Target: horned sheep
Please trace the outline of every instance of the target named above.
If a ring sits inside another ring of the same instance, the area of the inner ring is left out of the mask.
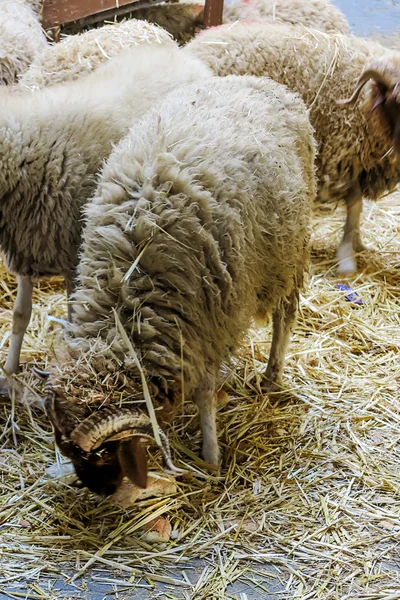
[[[133,48],[120,57],[105,64],[95,72],[77,81],[63,84],[35,92],[19,89],[0,88],[0,154],[1,158],[0,179],[0,249],[4,252],[8,268],[18,275],[18,290],[13,317],[13,330],[8,357],[4,369],[8,376],[18,371],[21,346],[32,308],[32,279],[56,275],[65,276],[69,295],[73,287],[82,222],[81,217],[82,207],[94,191],[96,183],[96,174],[116,143],[126,134],[133,121],[161,97],[176,86],[208,77],[210,71],[196,59],[183,55],[175,43],[169,39],[167,44]],[[8,388],[6,379],[1,379],[0,386],[4,391]]]
[[[319,147],[317,161],[320,199],[333,201],[344,200],[348,209],[343,238],[337,252],[340,272],[356,270],[355,252],[363,250],[359,225],[363,197],[374,200],[395,189],[400,179],[400,53],[388,50],[376,42],[338,34],[327,34],[297,26],[270,24],[239,24],[206,30],[186,46],[182,51],[202,59],[217,75],[242,74],[268,76],[298,92],[310,109],[310,115]],[[337,100],[349,98],[350,110],[338,105]]]
[[[300,98],[269,79],[231,76],[176,89],[138,121],[108,159],[93,200],[85,208],[86,217],[73,322],[67,331],[66,348],[48,383],[46,405],[61,450],[72,459],[80,480],[94,492],[108,495],[117,491],[125,474],[138,486],[146,486],[146,454],[139,441],[153,436],[148,413],[140,403],[143,398],[139,364],[145,376],[160,427],[164,429],[171,422],[184,396],[198,404],[203,435],[203,458],[209,463],[218,464],[219,456],[216,425],[216,384],[221,365],[235,350],[252,317],[273,313],[273,344],[264,380],[267,386],[279,386],[290,331],[294,321],[308,253],[310,211],[315,191],[314,161],[315,147],[307,110]],[[168,444],[164,433],[161,442],[168,460]]]

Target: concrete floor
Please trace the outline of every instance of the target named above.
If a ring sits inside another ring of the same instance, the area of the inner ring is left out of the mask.
[[[120,584],[116,586],[111,583],[100,583],[100,580],[112,577],[109,572],[104,574],[99,570],[95,570],[83,581],[85,592],[80,589],[80,581],[75,582],[74,586],[64,586],[61,581],[55,582],[54,590],[59,590],[59,596],[67,599],[98,600],[117,598],[135,600],[144,600],[191,599],[195,600],[196,595],[192,595],[189,586],[159,586],[155,589],[148,590],[145,586],[133,591]],[[381,38],[397,36],[400,41],[400,0],[332,0],[343,12],[347,17],[352,28],[352,32],[360,36],[368,36],[373,35]],[[263,588],[269,590],[268,594],[262,591],[254,584],[250,584],[246,581],[239,581],[227,589],[230,598],[234,598],[238,600],[273,600],[286,598],[284,585],[279,585],[276,579],[267,576],[274,571],[273,567],[264,567]],[[184,566],[190,581],[194,583],[198,580],[206,565],[199,561],[194,560]],[[0,600],[9,600],[9,598],[24,597],[24,590],[18,590],[18,596],[14,595],[17,590],[14,586],[10,591],[10,595],[0,592]],[[179,567],[179,576],[175,565],[167,575],[182,580],[181,573],[183,568]],[[54,580],[49,583],[51,589]]]

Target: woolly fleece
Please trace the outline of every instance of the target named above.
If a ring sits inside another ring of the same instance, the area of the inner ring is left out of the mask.
[[[38,15],[35,9],[36,5],[24,0],[8,0],[0,2],[0,85],[7,85],[14,84],[17,80],[19,74],[25,72],[37,53],[43,50],[47,45],[45,36],[39,21]]]
[[[82,207],[94,191],[96,184],[96,174],[116,143],[123,137],[135,119],[142,115],[155,101],[177,86],[208,77],[208,69],[191,57],[184,56],[176,45],[136,47],[112,62],[108,62],[92,74],[78,81],[37,91],[0,89],[0,209],[0,248],[5,253],[8,267],[17,274],[38,277],[59,274],[71,275],[77,263],[77,252],[80,241]]]
[[[86,208],[86,220],[75,302],[74,324],[68,330],[66,356],[56,377],[66,413],[80,409],[82,417],[93,409],[92,404],[104,401],[107,385],[98,374],[113,382],[116,370],[124,381],[124,397],[128,400],[133,389],[140,393],[136,368],[118,334],[112,309],[116,309],[150,379],[156,404],[159,399],[154,389],[162,390],[162,411],[157,413],[159,419],[170,418],[180,401],[182,389],[189,399],[235,350],[252,317],[268,314],[301,286],[308,253],[310,210],[314,195],[314,142],[307,112],[301,99],[269,79],[227,77],[176,89],[143,117],[112,153],[104,169],[94,199]],[[117,389],[111,384],[110,395]]]
[[[108,25],[72,36],[65,37],[60,43],[47,47],[36,56],[27,72],[20,77],[21,85],[31,88],[42,88],[46,86],[77,79],[93,71],[105,62],[125,52],[131,48],[144,44],[155,45],[153,44],[174,45],[168,33],[161,28],[142,21],[132,20],[119,24]]]
[[[388,50],[378,43],[349,36],[329,34],[306,30],[302,27],[276,24],[238,24],[205,31],[191,42],[181,51],[199,57],[217,74],[222,76],[231,74],[268,76],[298,92],[310,109],[310,117],[319,147],[317,159],[320,198],[334,201],[352,196],[354,184],[359,183],[364,197],[374,199],[394,190],[400,179],[400,157],[391,151],[392,144],[386,124],[380,119],[379,110],[370,113],[371,104],[369,93],[371,84],[366,85],[358,104],[350,109],[337,106],[336,100],[351,96],[356,82],[362,71],[370,66],[375,66],[378,57],[388,71],[400,74],[400,53]]]

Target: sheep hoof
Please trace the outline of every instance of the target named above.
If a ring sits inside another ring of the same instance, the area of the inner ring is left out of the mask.
[[[210,470],[215,471],[215,468],[219,469],[220,457],[220,451],[218,445],[216,447],[212,447],[208,446],[203,448],[203,452],[202,453],[204,461],[210,465]]]
[[[357,265],[355,260],[352,256],[351,258],[347,258],[339,262],[337,269],[337,274],[340,275],[349,274],[353,274],[357,272]]]
[[[337,268],[337,272],[339,275],[346,274],[352,274],[357,272],[357,264],[353,252],[352,246],[350,242],[342,242],[337,251],[336,258],[338,264]]]
[[[281,392],[282,390],[282,384],[280,379],[278,380],[271,377],[266,374],[265,374],[262,379],[260,385],[261,389],[263,393],[272,393]]]
[[[9,384],[6,378],[1,377],[0,380],[0,397],[10,397],[11,393],[11,389]]]

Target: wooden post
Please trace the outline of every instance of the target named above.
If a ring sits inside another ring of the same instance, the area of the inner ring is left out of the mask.
[[[204,19],[204,27],[207,28],[221,25],[222,23],[223,12],[224,0],[205,0]]]

